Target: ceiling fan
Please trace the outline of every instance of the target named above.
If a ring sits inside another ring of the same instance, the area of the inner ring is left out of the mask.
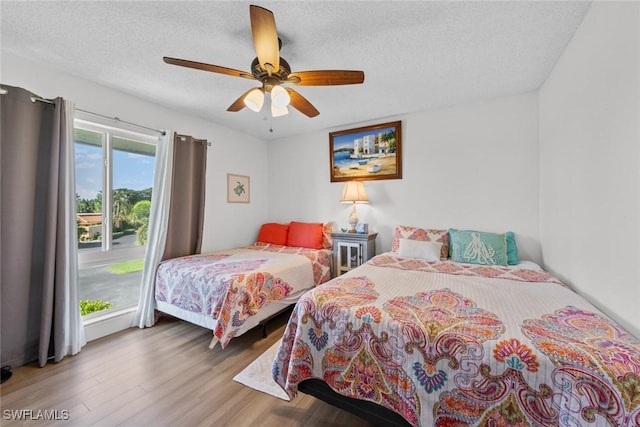
[[[257,56],[251,63],[251,72],[247,72],[220,66],[169,57],[163,57],[164,63],[239,77],[261,82],[263,86],[252,88],[243,94],[228,107],[227,111],[238,112],[246,106],[256,112],[260,111],[264,102],[265,93],[271,93],[271,111],[274,118],[288,113],[287,105],[290,105],[310,118],[318,115],[319,111],[305,98],[298,91],[282,85],[291,84],[302,86],[322,86],[360,84],[364,82],[364,72],[347,70],[320,70],[293,72],[286,60],[279,55],[281,43],[277,33],[274,15],[271,11],[259,6],[250,5],[250,18],[254,45]]]

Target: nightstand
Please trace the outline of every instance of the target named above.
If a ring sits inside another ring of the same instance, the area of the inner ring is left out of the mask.
[[[360,233],[339,233],[335,232],[331,234],[333,242],[333,252],[334,262],[333,277],[340,275],[366,262],[375,255],[375,240],[378,233],[358,234]]]

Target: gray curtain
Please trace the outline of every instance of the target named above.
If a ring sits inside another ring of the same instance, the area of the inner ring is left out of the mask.
[[[68,247],[75,247],[75,224],[70,228],[70,222],[75,216],[75,206],[69,203],[69,170],[73,171],[73,145],[69,143],[69,112],[62,97],[50,103],[31,100],[33,94],[21,88],[3,86],[9,91],[0,97],[0,158],[1,170],[0,201],[0,259],[1,353],[2,365],[8,364],[15,367],[37,360],[42,367],[50,356],[57,362],[66,354],[79,351],[80,343],[75,350],[69,350],[68,335],[76,331],[69,331],[69,315],[77,325],[79,309],[68,311],[70,301],[77,301],[77,296],[69,295],[68,281],[71,276],[77,277],[77,269],[69,269],[70,262],[75,268],[75,260],[68,259],[76,254]]]
[[[162,260],[200,253],[202,244],[202,235],[204,220],[206,165],[208,141],[195,139],[189,136],[175,134],[173,148],[173,165],[169,214],[166,243]]]

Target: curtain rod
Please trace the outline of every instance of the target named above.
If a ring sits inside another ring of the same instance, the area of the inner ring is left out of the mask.
[[[156,132],[162,135],[166,135],[166,132],[164,130],[160,130],[148,127],[134,123],[122,120],[117,117],[111,117],[97,113],[77,108],[76,107],[76,110],[87,114],[123,123],[144,129]]]
[[[77,108],[75,110],[91,115],[123,123],[156,132],[162,135],[166,135],[166,132],[162,130],[159,130],[134,123],[122,120],[117,117],[111,117],[97,113]],[[33,103],[37,101],[49,104],[54,104],[54,102],[50,100],[33,95],[30,98]],[[7,89],[0,87],[0,95],[3,95],[7,93]],[[212,143],[210,141],[206,141],[208,146],[212,146]]]
[[[117,117],[111,117],[97,113],[77,108],[76,107],[76,110],[87,114],[92,115],[110,120],[123,123],[141,128],[152,131],[156,132],[162,135],[166,135],[166,132],[162,130],[159,130],[134,123],[122,120]],[[33,95],[30,98],[33,103],[37,101],[50,104],[54,104],[54,102],[50,100],[46,99]]]
[[[192,138],[193,142],[204,144],[206,143],[207,146],[212,146],[212,142],[209,141]],[[180,141],[183,142],[187,141],[187,136],[179,134],[176,134],[176,137],[179,138]]]

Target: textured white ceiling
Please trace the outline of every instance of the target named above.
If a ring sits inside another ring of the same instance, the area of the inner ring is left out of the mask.
[[[247,109],[234,113],[225,111],[229,105],[258,82],[164,64],[161,57],[170,56],[249,71],[254,52],[249,19],[249,2],[238,1],[1,1],[1,50],[49,65],[103,85],[219,123],[263,139],[270,139],[320,130],[335,129],[359,122],[390,118],[416,111],[537,90],[543,83],[588,10],[591,2],[515,1],[492,2],[422,1],[320,1],[272,1],[252,2],[273,11],[282,45],[281,54],[295,71],[322,69],[352,69],[366,72],[363,85],[324,87],[297,87],[298,91],[317,107],[321,115],[311,119],[294,110],[289,115],[273,119],[273,132],[269,132],[271,121],[266,111],[255,113]]]

